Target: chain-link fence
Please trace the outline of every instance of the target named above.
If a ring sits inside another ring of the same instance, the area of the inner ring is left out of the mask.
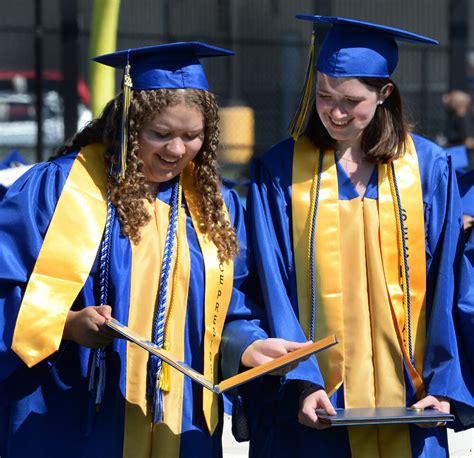
[[[287,135],[286,129],[296,104],[303,79],[311,24],[294,19],[296,13],[328,14],[356,18],[400,27],[438,39],[441,46],[400,44],[400,64],[393,76],[404,96],[407,111],[417,131],[434,138],[443,133],[446,117],[441,101],[441,94],[449,89],[449,10],[450,0],[304,0],[199,0],[121,0],[117,48],[144,46],[169,41],[200,40],[236,50],[237,56],[231,59],[216,59],[205,63],[212,90],[218,95],[221,107],[242,106],[252,109],[254,122],[253,153],[258,154]],[[16,148],[33,161],[36,142],[35,92],[32,88],[35,58],[35,38],[41,33],[44,80],[43,124],[45,149],[43,158],[47,157],[52,149],[63,141],[64,132],[62,116],[63,103],[61,73],[64,66],[61,12],[62,0],[18,0],[8,4],[9,13],[0,17],[0,160],[11,148]],[[87,119],[87,83],[89,60],[89,38],[93,0],[77,1],[77,38],[79,81],[84,93],[79,96],[79,122]],[[38,29],[35,8],[40,5],[42,22]],[[239,138],[239,128],[248,129],[237,122],[231,127],[237,131],[233,136]],[[46,74],[56,74],[55,80],[47,82]],[[3,4],[5,12],[7,0],[0,0]],[[29,86],[25,87],[25,74]]]

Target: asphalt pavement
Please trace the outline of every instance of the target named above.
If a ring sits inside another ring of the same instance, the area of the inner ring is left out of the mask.
[[[471,430],[455,433],[448,429],[448,434],[450,454],[450,458],[474,458],[474,430]],[[224,458],[240,458],[248,456],[248,442],[242,443],[236,442],[231,433],[231,418],[229,415],[225,415],[224,420],[223,445],[223,450]]]

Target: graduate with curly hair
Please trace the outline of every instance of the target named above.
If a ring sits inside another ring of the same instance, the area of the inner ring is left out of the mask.
[[[116,337],[104,324],[112,316],[174,355],[178,359],[217,382],[219,345],[225,320],[240,321],[241,337],[232,348],[239,354],[246,350],[246,365],[254,365],[266,355],[265,342],[282,354],[293,348],[282,341],[260,341],[267,337],[251,314],[244,295],[237,289],[248,274],[243,213],[236,193],[222,187],[217,171],[218,109],[214,95],[210,93],[199,58],[228,55],[232,52],[193,41],[133,49],[97,57],[97,62],[124,69],[123,92],[107,104],[102,115],[76,134],[70,143],[59,148],[55,157],[31,169],[10,188],[0,208],[0,232],[2,259],[0,270],[0,456],[5,457],[35,456],[40,457],[171,457],[221,456],[222,407],[217,397],[137,346]]]

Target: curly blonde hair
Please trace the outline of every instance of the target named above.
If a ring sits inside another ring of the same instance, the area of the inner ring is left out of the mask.
[[[203,115],[205,124],[203,145],[194,160],[194,177],[198,198],[200,221],[194,223],[199,224],[200,230],[204,231],[217,247],[219,260],[225,262],[238,254],[238,240],[234,229],[226,217],[224,211],[224,200],[221,192],[216,153],[219,141],[218,108],[214,95],[204,90],[192,89],[181,90],[169,89],[144,90],[133,91],[129,114],[129,130],[127,160],[127,169],[123,180],[118,180],[113,173],[109,175],[108,182],[112,202],[116,208],[121,227],[122,234],[128,236],[133,243],[137,244],[140,240],[140,229],[150,221],[151,216],[146,209],[144,199],[152,202],[155,198],[143,172],[143,162],[139,157],[139,134],[144,125],[165,108],[183,103],[200,111]],[[91,143],[103,143],[105,147],[105,159],[107,168],[115,167],[117,162],[118,141],[122,107],[122,96],[120,94],[108,103],[100,117],[94,120],[74,136],[71,142],[67,143],[58,149],[55,156],[60,156],[79,149]]]

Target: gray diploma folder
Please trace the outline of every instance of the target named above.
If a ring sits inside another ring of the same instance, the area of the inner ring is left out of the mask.
[[[333,426],[356,426],[376,424],[392,424],[415,423],[431,423],[453,421],[454,415],[433,409],[427,409],[421,410],[408,407],[384,407],[382,408],[345,408],[347,409],[336,408],[336,416],[330,416],[324,410],[317,409],[316,412],[321,421],[325,422]]]

